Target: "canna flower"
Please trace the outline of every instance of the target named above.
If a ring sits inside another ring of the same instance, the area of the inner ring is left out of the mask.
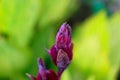
[[[58,68],[58,79],[59,79],[62,73],[68,66],[71,62],[73,54],[72,52],[73,46],[71,38],[71,26],[70,28],[69,24],[65,23],[63,23],[56,36],[56,44],[52,46],[53,47],[49,50],[48,51],[48,52],[50,55],[54,63]]]
[[[33,75],[27,74],[27,76],[32,80],[58,80],[57,76],[53,70],[46,70],[45,63],[41,60],[43,59],[38,59],[38,65],[39,69],[37,77],[31,76]]]

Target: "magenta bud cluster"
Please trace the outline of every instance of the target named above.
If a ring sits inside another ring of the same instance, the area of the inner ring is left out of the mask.
[[[68,66],[71,62],[73,55],[72,48],[73,50],[73,45],[71,37],[71,27],[66,22],[64,23],[63,23],[56,36],[56,43],[52,46],[50,50],[47,50],[47,51],[51,57],[54,64],[57,66],[58,70],[57,74],[52,70],[47,70],[45,66],[45,63],[41,60],[43,59],[38,59],[38,63],[39,69],[37,77],[35,77],[29,74],[27,74],[30,79],[33,80],[60,80],[60,78],[63,72]]]

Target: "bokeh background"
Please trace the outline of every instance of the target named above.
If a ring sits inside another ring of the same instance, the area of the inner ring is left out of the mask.
[[[0,0],[0,80],[29,80],[25,74],[25,73],[29,73],[35,75],[37,75],[38,68],[37,63],[37,58],[40,57],[44,59],[46,64],[47,69],[57,70],[52,61],[50,57],[45,50],[46,48],[50,49],[50,48],[55,42],[55,37],[58,30],[61,24],[66,21],[71,25],[72,29],[72,36],[74,45],[73,58],[71,65],[68,68],[63,74],[61,80],[120,80],[120,0]]]

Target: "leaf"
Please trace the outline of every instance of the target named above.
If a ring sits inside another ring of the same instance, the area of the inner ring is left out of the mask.
[[[31,59],[31,55],[29,51],[26,49],[27,50],[23,49],[25,50],[20,50],[16,48],[13,46],[12,46],[7,42],[3,39],[0,39],[0,66],[1,64],[0,69],[0,77],[3,76],[5,76],[10,77],[11,75],[16,73],[16,74],[16,75],[21,73],[23,69],[25,69],[29,63],[30,59]],[[15,72],[19,72],[17,73]]]
[[[51,0],[53,1],[47,0],[42,0],[40,1],[41,5],[41,14],[39,18],[39,24],[40,26],[38,27],[44,27],[44,25],[49,24],[56,22],[60,22],[61,21],[66,17],[67,17],[72,13],[73,13],[74,10],[76,10],[77,5],[76,7],[76,2],[71,0]]]
[[[104,10],[101,10],[101,11],[96,14],[95,14],[84,22],[82,25],[78,25],[79,29],[78,27],[74,34],[73,39],[75,40],[73,40],[75,45],[74,48],[74,58],[73,63],[75,63],[79,68],[79,70],[82,76],[83,76],[83,80],[85,79],[89,79],[89,77],[94,76],[94,79],[97,80],[101,80],[105,79],[108,74],[109,68],[110,70],[109,66],[108,51],[109,48],[108,43],[109,39],[108,34],[107,22],[107,18],[106,14]]]
[[[120,17],[119,19],[120,15],[120,12],[119,11],[115,13],[115,15],[114,13],[112,17],[110,17],[109,22],[109,26],[110,40],[110,45],[109,43],[110,47],[110,53],[109,57],[110,59],[111,69],[109,73],[109,80],[115,80],[116,78],[117,72],[120,66],[120,36],[119,38],[120,34]]]
[[[67,70],[65,71],[64,72],[61,77],[61,80],[72,80],[70,74],[71,73]]]
[[[38,4],[38,0],[2,0],[0,3],[0,30],[2,33],[6,33],[9,37],[9,40],[11,43],[21,47],[26,46],[29,42],[29,41],[31,38],[33,31],[34,24],[37,17],[36,15],[38,14],[39,5]]]

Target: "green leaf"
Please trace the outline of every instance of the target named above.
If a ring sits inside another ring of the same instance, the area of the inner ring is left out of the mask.
[[[40,27],[44,27],[44,25],[49,24],[56,22],[60,22],[61,21],[65,18],[66,18],[71,14],[72,14],[75,9],[76,11],[76,6],[77,8],[76,3],[77,2],[70,0],[51,0],[53,1],[47,0],[42,0],[40,1],[41,5],[41,14],[39,18],[40,18],[39,21]]]
[[[38,0],[4,0],[0,1],[0,32],[4,32],[4,33],[8,34],[9,38],[9,41],[14,44],[22,47],[27,45],[28,44],[30,39],[31,39],[32,34],[34,25],[38,12],[39,7],[38,2]]]
[[[110,59],[111,69],[109,75],[109,80],[115,80],[116,78],[117,72],[120,66],[120,36],[119,38],[120,34],[120,12],[119,11],[114,14],[113,15],[109,20],[109,26],[110,40],[110,53],[109,57]]]
[[[47,52],[46,49],[50,49],[50,47],[54,44],[55,40],[55,31],[54,30],[56,29],[53,29],[57,26],[54,27],[54,25],[48,25],[44,27],[39,30],[39,32],[36,32],[36,35],[35,33],[33,38],[32,45],[32,49],[34,54],[36,58],[40,57],[45,60],[45,63],[48,64],[47,67],[50,68],[52,63],[53,66],[51,59],[50,61],[50,56]],[[35,59],[35,63],[36,65],[36,61]],[[33,69],[34,71],[34,67],[33,65]]]
[[[106,79],[106,77],[108,74],[109,69],[110,69],[109,65],[108,52],[109,47],[108,44],[109,39],[108,36],[107,19],[106,12],[103,10],[102,10],[96,14],[92,16],[88,19],[81,25],[78,25],[77,29],[74,34],[73,38],[74,44],[74,58],[73,63],[75,63],[79,68],[79,70],[83,78],[83,80],[87,79],[90,80],[88,79],[102,80]]]
[[[27,49],[21,50],[17,48],[15,48],[15,47],[11,45],[3,39],[0,39],[0,66],[1,64],[0,69],[0,77],[3,76],[11,77],[13,73],[14,75],[16,72],[16,75],[21,73],[23,69],[25,69],[29,63],[30,59],[31,59],[31,55],[29,51]]]

